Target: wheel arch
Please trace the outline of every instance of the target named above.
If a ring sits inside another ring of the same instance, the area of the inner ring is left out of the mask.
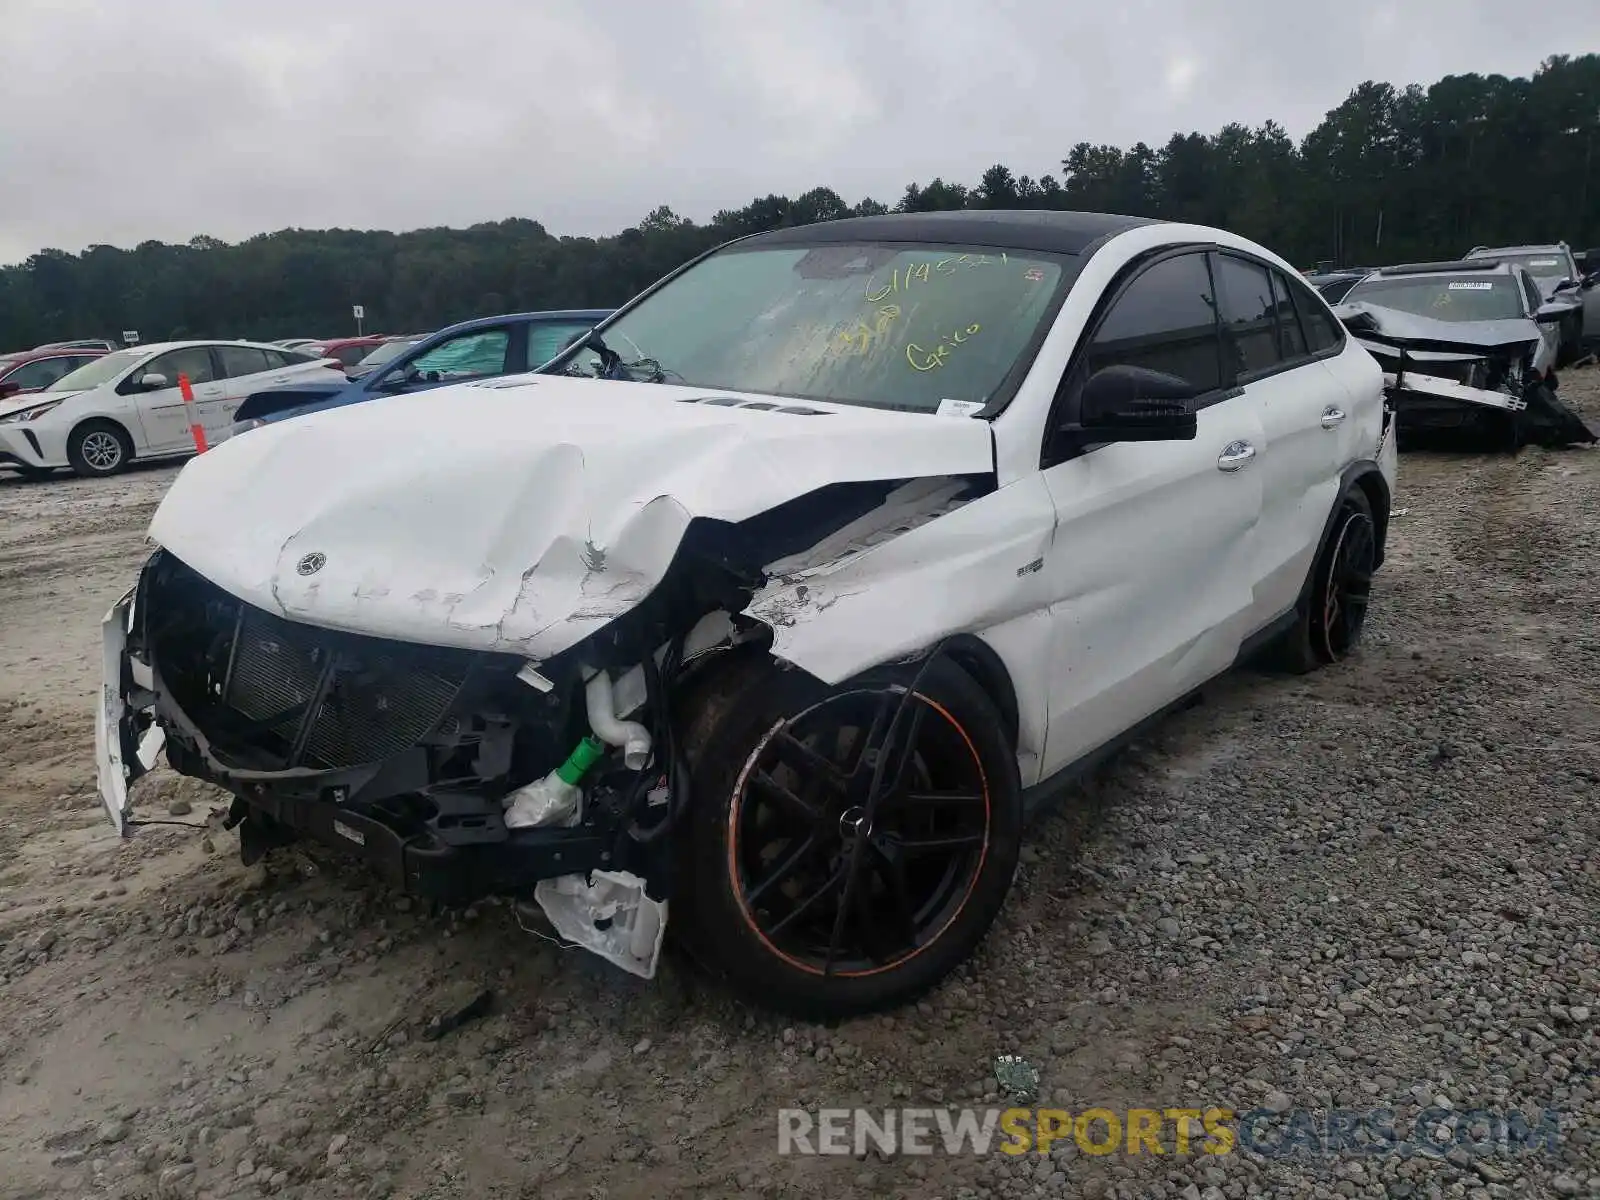
[[[1392,499],[1388,483],[1376,462],[1364,461],[1353,464],[1343,472],[1337,499],[1326,520],[1318,552],[1330,536],[1340,503],[1352,487],[1359,487],[1365,494],[1372,508],[1377,531],[1377,541],[1375,566],[1381,566],[1384,562]]]
[[[1016,751],[1019,738],[1020,715],[1017,694],[1008,669],[998,653],[982,639],[971,633],[959,633],[946,638],[937,649],[970,676],[994,703],[1002,718],[1004,732],[1009,745]]]
[[[131,431],[124,422],[113,416],[97,413],[85,415],[76,420],[68,431],[66,442],[69,451],[74,439],[86,425],[108,425],[120,432],[126,443],[130,462],[138,457],[137,443]]]

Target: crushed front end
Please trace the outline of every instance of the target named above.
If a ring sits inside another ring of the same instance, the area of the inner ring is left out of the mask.
[[[1386,389],[1397,416],[1397,432],[1402,445],[1453,444],[1476,448],[1515,448],[1530,443],[1554,448],[1597,441],[1597,434],[1557,398],[1553,386],[1553,351],[1534,320],[1444,322],[1368,303],[1354,303],[1335,310],[1355,338],[1377,359],[1383,369]]]
[[[174,771],[224,787],[235,798],[225,824],[238,829],[244,862],[304,836],[358,855],[399,888],[421,896],[459,904],[490,893],[535,894],[558,929],[593,930],[592,909],[613,914],[614,946],[588,946],[637,975],[652,975],[665,921],[666,841],[650,834],[670,817],[666,802],[676,748],[654,717],[668,706],[650,702],[679,664],[684,638],[671,639],[646,668],[619,637],[603,638],[538,669],[514,655],[430,647],[320,628],[285,619],[236,599],[163,549],[146,562],[135,588],[112,609],[104,624],[105,679],[96,734],[101,795],[114,826],[130,829],[128,787],[164,753]],[[731,618],[721,617],[692,630],[696,654],[735,641]]]

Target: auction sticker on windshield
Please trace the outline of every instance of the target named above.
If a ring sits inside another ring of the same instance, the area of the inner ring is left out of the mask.
[[[1479,281],[1465,281],[1461,282],[1451,282],[1447,285],[1449,290],[1492,290],[1493,284],[1489,282]]]

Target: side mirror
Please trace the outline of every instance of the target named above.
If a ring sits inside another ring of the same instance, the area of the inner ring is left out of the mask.
[[[1558,324],[1568,317],[1572,311],[1570,307],[1564,304],[1547,303],[1540,306],[1535,315],[1536,322],[1543,324]]]
[[[5,399],[20,393],[22,390],[21,384],[14,382],[0,382],[0,399]]]
[[[1087,380],[1081,392],[1078,430],[1094,441],[1130,441],[1193,440],[1197,435],[1197,421],[1192,402],[1202,391],[1183,378],[1137,366],[1120,364],[1102,368]]]
[[[165,389],[171,386],[166,376],[160,373],[146,373],[139,380],[139,387],[145,391],[152,391]]]

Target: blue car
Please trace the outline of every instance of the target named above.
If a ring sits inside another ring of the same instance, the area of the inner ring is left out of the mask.
[[[390,395],[420,391],[474,379],[521,373],[536,369],[557,355],[574,336],[585,332],[612,314],[610,309],[578,309],[512,314],[481,318],[456,324],[416,341],[390,361],[360,375],[343,386],[311,385],[288,387],[252,393],[238,406],[228,437],[273,422]]]

